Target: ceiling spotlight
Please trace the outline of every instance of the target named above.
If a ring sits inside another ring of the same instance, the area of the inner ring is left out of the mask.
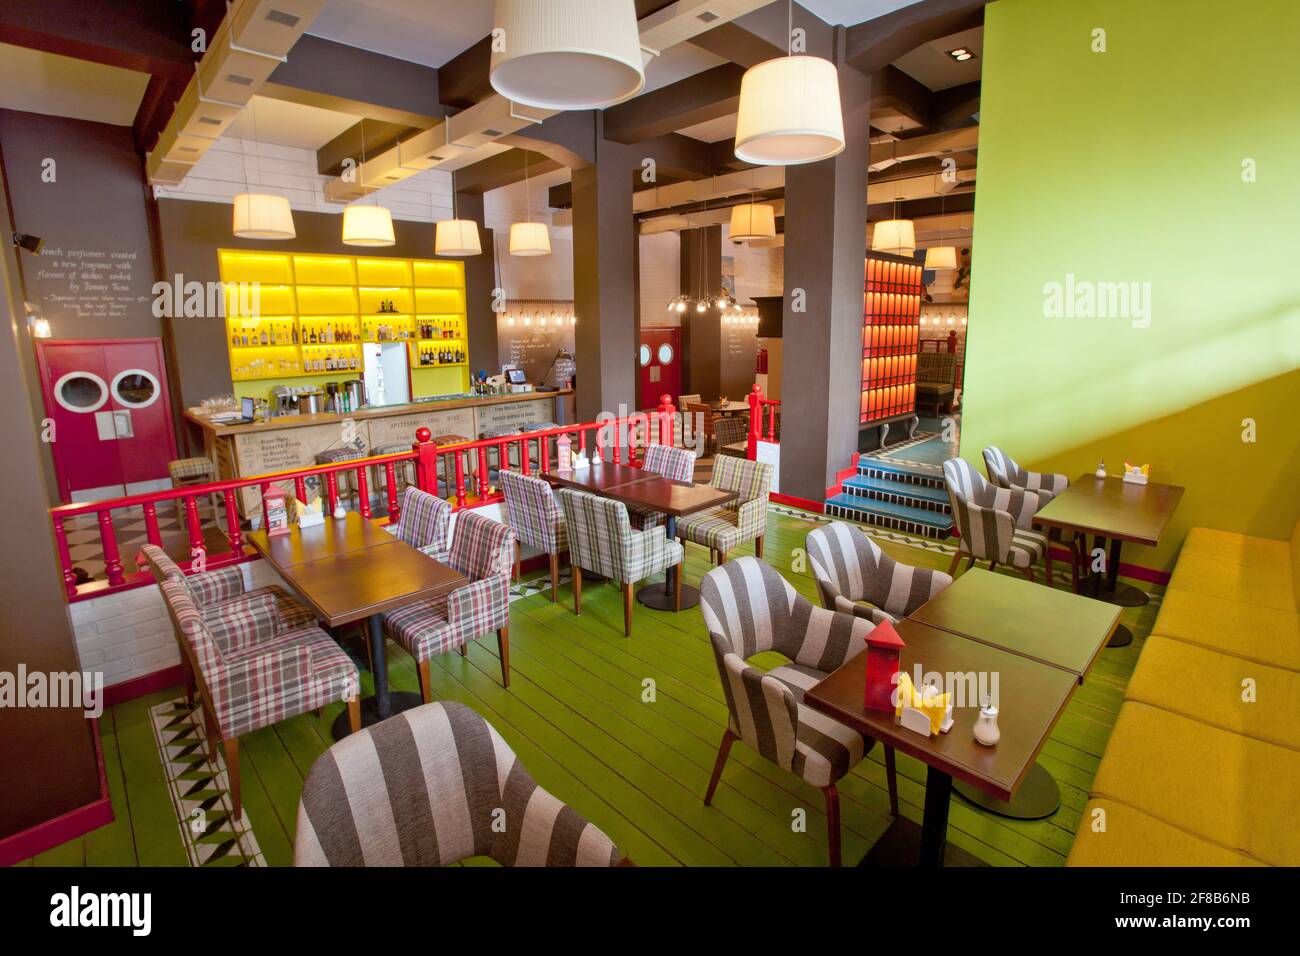
[[[974,58],[976,53],[965,47],[959,47],[946,53],[957,62],[964,62]]]

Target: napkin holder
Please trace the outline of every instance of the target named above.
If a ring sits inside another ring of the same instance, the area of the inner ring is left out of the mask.
[[[584,450],[580,450],[572,455],[571,466],[574,471],[582,470],[591,467],[591,462]]]
[[[903,727],[927,737],[948,732],[954,724],[952,693],[938,693],[930,687],[918,692],[905,672],[900,671],[898,676],[896,716]]]
[[[1122,480],[1126,483],[1141,485],[1145,485],[1148,483],[1149,471],[1149,464],[1145,464],[1141,466],[1135,466],[1126,461],[1124,464],[1124,472]]]
[[[301,528],[308,528],[323,525],[324,517],[322,506],[322,499],[318,498],[312,502],[294,501],[298,526]]]

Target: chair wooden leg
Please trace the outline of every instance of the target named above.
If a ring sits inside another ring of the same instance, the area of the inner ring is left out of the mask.
[[[580,615],[581,611],[582,575],[582,569],[575,564],[572,567],[572,573],[574,593],[574,601],[575,615]]]
[[[509,664],[509,629],[507,625],[497,630],[497,635],[501,669],[503,682],[503,686],[508,688],[510,683]]]
[[[949,577],[955,576],[959,565],[962,559],[962,554],[959,550],[954,553],[953,559],[948,570]]]
[[[188,672],[188,665],[185,686],[185,695],[187,706],[192,710],[194,706],[194,700],[197,689],[197,685],[192,672]]]
[[[896,818],[899,816],[896,771],[895,751],[892,747],[886,746],[884,752],[891,815]]]
[[[521,544],[519,540],[516,540],[515,551],[514,577],[517,584],[521,579]]]
[[[719,782],[733,742],[738,738],[728,728],[725,732],[721,741],[711,778],[703,801],[706,806],[710,805],[718,783]]]
[[[553,604],[557,603],[557,599],[559,578],[559,557],[558,553],[551,553],[549,556],[551,588],[551,600]]]
[[[988,569],[990,572],[994,571],[997,565],[997,561],[990,561]],[[974,562],[972,558],[972,567]]]
[[[1053,561],[1051,552],[1052,548],[1052,541],[1050,536],[1045,550],[1044,561],[1047,587],[1053,587]]]
[[[674,590],[674,612],[680,612],[681,606],[682,580],[684,576],[684,562],[677,564],[674,576],[675,581]]]
[[[215,763],[217,755],[217,747],[220,735],[216,723],[212,716],[212,712],[205,699],[201,699],[200,703],[202,707],[208,746],[208,755],[210,760]]]
[[[1072,585],[1075,593],[1081,593],[1081,570],[1086,560],[1086,552],[1080,545],[1081,536],[1077,534],[1071,543],[1072,555]]]
[[[840,811],[838,791],[833,784],[822,788],[826,802],[827,829],[828,833],[829,863],[831,867],[837,868],[841,866],[840,825]]]
[[[361,729],[360,694],[347,702],[347,706],[350,730],[354,734],[359,732]]]
[[[1032,566],[1025,569],[1025,574],[1029,582],[1035,582],[1035,573]]]
[[[622,585],[623,593],[625,636],[630,638],[632,630],[632,618],[634,597],[632,583],[625,583]]]
[[[432,702],[431,689],[431,660],[418,661],[418,668],[419,686],[422,702],[426,704]]]
[[[237,820],[242,819],[242,806],[239,767],[239,756],[238,737],[223,740],[223,748],[233,810],[233,817]]]
[[[718,549],[718,556],[717,565],[720,566],[726,563],[727,557],[727,552],[722,549]]]
[[[760,559],[763,559],[764,541],[764,535],[759,535],[755,540],[755,556]]]

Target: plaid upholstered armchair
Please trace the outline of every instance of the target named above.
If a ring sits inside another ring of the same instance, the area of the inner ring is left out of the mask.
[[[978,560],[989,560],[991,570],[1000,562],[1024,572],[1031,582],[1034,578],[1034,566],[1041,560],[1045,561],[1048,582],[1052,575],[1051,559],[1046,536],[1031,529],[1033,517],[1038,507],[1039,497],[1034,493],[1018,489],[999,488],[989,483],[965,460],[956,458],[944,461],[943,472],[954,521],[960,536],[949,574],[954,574],[963,557],[969,558],[971,566]]]
[[[710,804],[733,743],[737,738],[769,760],[823,791],[826,804],[830,864],[840,865],[839,797],[835,784],[861,762],[875,741],[803,704],[804,692],[852,657],[866,649],[865,638],[876,626],[863,618],[814,607],[771,567],[756,558],[742,557],[709,572],[701,583],[701,605],[730,715],[704,801]],[[747,662],[750,656],[774,650],[792,662],[765,672]],[[892,747],[884,750],[891,814],[898,815],[895,763]]]
[[[387,613],[383,619],[386,634],[404,648],[417,661],[422,698],[426,703],[431,700],[430,663],[433,656],[456,648],[465,656],[467,642],[495,629],[497,635],[503,686],[509,687],[509,581],[514,552],[515,534],[508,526],[468,510],[459,516],[447,564],[470,579],[471,583],[434,600],[418,602]]]
[[[677,525],[678,537],[709,548],[719,564],[726,562],[727,553],[745,541],[754,540],[756,557],[762,557],[766,524],[768,496],[771,484],[771,465],[737,458],[720,456],[714,459],[711,486],[739,493],[737,500],[730,504],[706,510],[679,520]]]
[[[450,552],[450,529],[453,510],[448,502],[410,485],[403,491],[398,524],[384,526],[386,530],[407,544],[443,563],[447,562]]]
[[[747,456],[747,445],[749,429],[749,416],[725,416],[717,419],[714,424],[715,454],[743,458]]]
[[[983,456],[989,480],[998,487],[1021,489],[1034,493],[1039,498],[1039,510],[1069,486],[1069,479],[1065,474],[1035,472],[1022,468],[1008,455],[995,445],[983,448]],[[1049,542],[1056,541],[1066,545],[1070,550],[1073,585],[1075,590],[1079,590],[1081,570],[1086,560],[1086,543],[1081,534],[1052,527],[1048,532]],[[1047,583],[1052,584],[1052,577],[1049,571]]]
[[[658,444],[652,444],[646,448],[645,454],[642,464],[642,470],[672,480],[682,482],[693,482],[696,456],[694,452],[687,449]],[[632,526],[640,531],[664,524],[665,519],[662,513],[630,507],[629,516]]]
[[[557,602],[560,562],[560,556],[569,546],[564,518],[549,483],[542,479],[507,470],[499,473],[498,482],[505,499],[507,522],[515,532],[517,539],[514,563],[516,581],[520,575],[520,560],[519,545],[525,545],[547,554],[549,559],[552,604]]]
[[[349,657],[325,632],[313,625],[289,627],[280,619],[274,595],[262,591],[225,604],[219,617],[205,617],[193,600],[183,579],[168,575],[159,585],[173,625],[183,640],[199,685],[211,756],[214,761],[216,738],[221,737],[235,818],[242,816],[238,738],[245,734],[337,701],[347,701],[352,732],[360,729],[358,670]]]
[[[640,580],[673,567],[678,567],[674,609],[679,611],[681,571],[684,549],[680,543],[668,540],[663,528],[655,527],[640,531],[632,529],[626,506],[622,502],[561,488],[557,496],[564,514],[568,532],[571,565],[573,572],[575,614],[581,614],[582,570],[603,576],[620,585],[623,595],[625,636],[631,636],[633,604],[633,585]]]
[[[824,607],[862,617],[875,623],[886,621],[896,623],[952,583],[952,577],[940,571],[908,566],[895,561],[858,528],[844,522],[834,522],[811,531],[806,538],[806,547]]]
[[[232,566],[188,576],[159,546],[145,545],[137,555],[137,564],[147,566],[158,584],[171,577],[181,581],[195,605],[207,620],[219,626],[225,611],[236,614],[246,599],[270,595],[276,605],[281,625],[288,630],[316,624],[316,619],[312,611],[278,586],[270,586],[252,591],[245,591],[243,574],[239,567]],[[197,687],[195,675],[186,644],[180,632],[175,632],[186,674],[186,699],[191,706]]]
[[[438,702],[415,708],[345,738],[318,758],[307,775],[298,808],[294,856],[295,866],[446,866],[471,857],[488,857],[503,866],[606,867],[619,865],[623,857],[609,837],[536,784],[495,729],[472,709],[455,702]]]

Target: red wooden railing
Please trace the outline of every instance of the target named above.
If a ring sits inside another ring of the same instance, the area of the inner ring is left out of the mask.
[[[657,409],[618,418],[496,438],[445,445],[433,443],[428,429],[419,429],[411,452],[204,484],[88,503],[59,506],[50,510],[56,550],[70,602],[151,583],[151,575],[126,568],[121,555],[112,513],[116,510],[140,508],[149,544],[164,545],[158,521],[158,506],[175,508],[182,516],[190,547],[190,560],[180,566],[200,571],[245,561],[254,556],[244,543],[236,499],[238,491],[256,487],[262,495],[274,484],[292,483],[295,498],[308,501],[306,481],[314,476],[324,483],[323,506],[331,515],[339,503],[339,474],[351,473],[358,496],[358,511],[365,519],[373,518],[367,480],[370,468],[384,468],[386,483],[386,510],[390,523],[400,518],[396,471],[403,462],[414,462],[418,488],[453,499],[455,508],[477,507],[502,500],[500,493],[492,490],[489,452],[495,448],[498,468],[504,463],[529,475],[535,466],[542,475],[550,471],[555,440],[567,434],[583,452],[599,460],[640,466],[639,452],[649,444],[656,425],[659,443],[673,444],[676,411],[666,394]],[[107,580],[78,583],[69,549],[66,522],[87,516],[95,516]],[[226,551],[208,554],[197,504],[201,497],[221,494],[225,505]],[[440,494],[439,480],[454,494]]]
[[[755,460],[757,441],[763,441],[775,443],[779,442],[776,421],[781,401],[764,398],[759,384],[755,384],[748,398],[750,409],[749,430],[747,442],[747,459]],[[764,423],[764,412],[768,414]]]

